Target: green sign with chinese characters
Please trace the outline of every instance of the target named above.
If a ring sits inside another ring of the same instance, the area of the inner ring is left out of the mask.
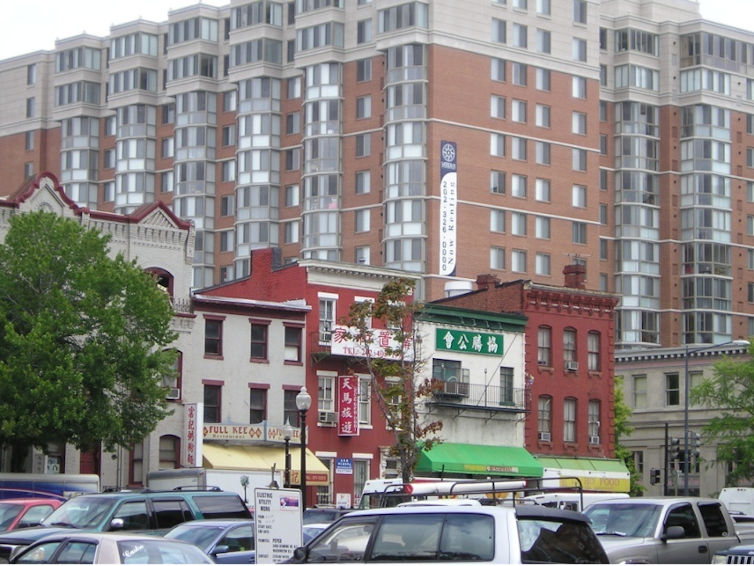
[[[478,332],[444,329],[436,328],[436,350],[473,353],[491,355],[503,355],[503,335]]]

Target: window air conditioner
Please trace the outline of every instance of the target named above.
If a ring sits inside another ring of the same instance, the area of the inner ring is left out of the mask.
[[[579,365],[577,361],[566,361],[565,364],[565,370],[568,371],[578,371],[579,367]]]
[[[167,389],[165,398],[168,400],[175,400],[180,399],[181,395],[181,393],[180,388],[172,387]]]
[[[335,424],[337,421],[337,415],[335,412],[323,411],[319,411],[318,416],[318,422],[324,424]]]
[[[549,432],[539,432],[539,439],[540,441],[549,442],[551,441],[551,433]]]
[[[600,442],[600,437],[598,436],[589,436],[589,444],[599,444]]]

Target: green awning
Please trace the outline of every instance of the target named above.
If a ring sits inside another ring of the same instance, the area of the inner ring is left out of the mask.
[[[536,460],[544,468],[555,468],[569,470],[587,470],[611,472],[628,472],[628,470],[623,462],[617,459],[595,458],[569,458],[547,457],[537,457]]]
[[[417,475],[430,473],[463,474],[476,474],[491,476],[542,477],[543,467],[524,447],[492,446],[452,443],[443,442],[434,446],[429,450],[420,454],[416,471]]]

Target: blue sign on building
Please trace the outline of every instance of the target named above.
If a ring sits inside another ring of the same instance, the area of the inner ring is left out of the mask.
[[[336,458],[336,474],[344,474],[353,475],[353,460],[349,458]]]

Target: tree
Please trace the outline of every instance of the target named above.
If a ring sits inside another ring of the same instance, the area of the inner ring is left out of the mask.
[[[168,297],[159,289],[153,277],[119,253],[114,259],[108,256],[109,237],[49,212],[34,212],[11,217],[9,232],[0,247],[0,425],[0,445],[12,448],[14,470],[19,468],[32,446],[45,450],[50,442],[68,443],[83,451],[102,445],[109,452],[117,446],[130,446],[144,439],[169,412],[161,379],[172,371],[176,353],[163,349],[177,337],[171,327],[172,309]]]
[[[713,365],[713,376],[692,389],[690,399],[691,403],[703,406],[716,412],[707,425],[703,427],[703,437],[706,442],[716,443],[716,463],[727,464],[730,471],[726,478],[726,485],[736,485],[743,480],[751,481],[754,477],[754,360],[737,361],[732,358],[725,357]]]
[[[620,438],[629,437],[633,431],[633,427],[629,426],[629,420],[632,414],[632,410],[625,402],[623,386],[623,379],[620,377],[615,377],[614,384],[614,419],[615,453],[616,457],[624,462],[630,473],[630,496],[640,496],[646,489],[643,485],[638,482],[638,472],[636,468],[633,453],[626,447],[620,443]]]
[[[372,393],[395,440],[390,453],[399,460],[403,482],[410,482],[422,450],[428,450],[441,440],[434,435],[443,428],[440,421],[427,422],[418,411],[422,398],[432,393],[431,379],[421,377],[425,364],[422,360],[415,317],[421,305],[407,301],[414,289],[414,280],[407,278],[400,278],[384,285],[375,302],[367,301],[355,303],[350,307],[349,312],[340,322],[349,328],[348,337],[360,345],[364,355],[357,360],[364,365],[370,377]],[[384,356],[378,358],[375,346],[375,331],[372,327],[373,321],[381,321],[391,340],[380,343]]]

